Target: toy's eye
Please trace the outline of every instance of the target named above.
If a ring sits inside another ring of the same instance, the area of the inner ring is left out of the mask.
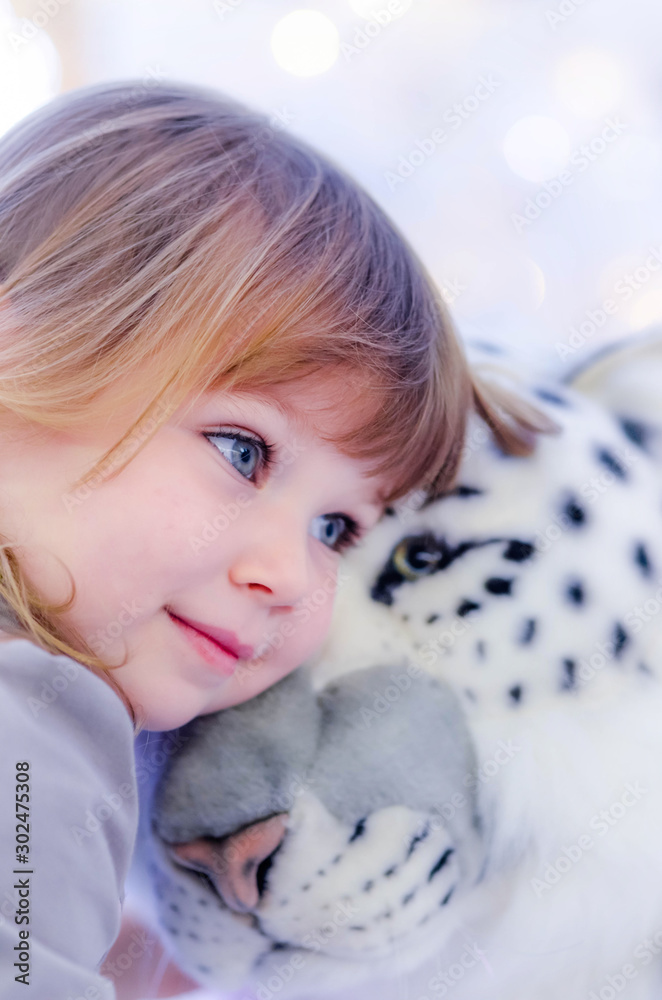
[[[442,552],[433,536],[427,535],[403,538],[392,553],[391,560],[393,566],[405,579],[412,580],[430,573],[438,566],[443,556]]]

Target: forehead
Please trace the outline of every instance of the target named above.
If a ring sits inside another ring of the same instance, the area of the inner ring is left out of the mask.
[[[323,439],[332,439],[337,435],[346,433],[354,428],[360,433],[361,426],[366,424],[378,400],[365,383],[361,384],[354,378],[336,375],[316,378],[311,377],[273,386],[254,392],[248,387],[237,391],[237,396],[245,395],[276,409],[292,429],[302,434],[314,434]]]

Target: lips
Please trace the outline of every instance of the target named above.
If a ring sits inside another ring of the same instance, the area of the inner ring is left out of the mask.
[[[254,654],[254,647],[241,643],[235,633],[188,618],[176,614],[169,609],[166,609],[170,616],[199,631],[220,646],[228,653],[238,659],[250,660]]]

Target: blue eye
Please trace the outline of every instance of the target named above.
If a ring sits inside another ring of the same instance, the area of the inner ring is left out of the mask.
[[[214,432],[205,434],[204,436],[219,442],[218,448],[229,463],[244,477],[252,481],[256,470],[266,471],[272,461],[273,448],[261,439],[237,432],[227,433]]]
[[[311,534],[326,545],[340,553],[352,545],[361,537],[361,529],[355,520],[344,514],[334,513],[319,516],[313,520]]]

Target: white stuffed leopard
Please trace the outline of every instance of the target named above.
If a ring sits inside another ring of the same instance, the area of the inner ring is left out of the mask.
[[[458,486],[427,506],[416,497],[400,502],[344,561],[331,633],[319,656],[251,701],[194,721],[177,733],[162,734],[159,782],[145,782],[139,867],[154,893],[153,918],[178,963],[214,996],[262,1000],[336,998],[370,1000],[614,1000],[659,1000],[662,989],[662,334],[652,331],[593,354],[563,377],[522,374],[515,357],[492,345],[467,344],[469,359],[546,410],[563,430],[540,438],[532,457],[504,456],[478,417],[471,418]],[[154,733],[138,746],[138,762],[155,759]]]

